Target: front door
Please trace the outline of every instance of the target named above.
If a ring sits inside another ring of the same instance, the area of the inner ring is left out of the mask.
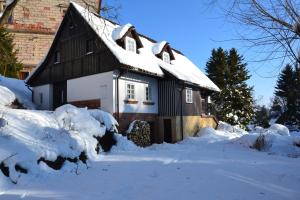
[[[172,125],[171,121],[172,123],[171,119],[165,119],[163,120],[164,128],[164,142],[171,143],[172,143]]]
[[[67,103],[67,81],[61,81],[63,82],[58,82],[53,84],[53,109],[57,109],[56,108]]]

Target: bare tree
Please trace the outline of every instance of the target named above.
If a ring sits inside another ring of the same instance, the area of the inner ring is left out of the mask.
[[[226,1],[226,6],[218,0],[212,0],[211,3],[214,3],[220,6],[225,12],[226,16],[234,22],[245,27],[246,28],[244,32],[239,34],[239,39],[248,42],[249,47],[254,47],[260,49],[261,53],[263,53],[267,56],[262,61],[278,59],[284,62],[287,60],[294,63],[300,63],[300,0],[230,0]]]
[[[86,6],[87,9],[91,11],[95,12],[103,17],[114,21],[118,21],[119,16],[118,14],[121,7],[120,5],[116,6],[109,5],[106,1],[102,0],[93,1],[93,3],[90,2],[92,1],[83,0],[82,1]]]

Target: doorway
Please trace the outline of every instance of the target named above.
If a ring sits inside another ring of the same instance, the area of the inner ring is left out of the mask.
[[[60,106],[61,106],[67,103],[67,81],[61,81],[63,82],[58,82],[53,84],[53,110]]]
[[[164,128],[164,142],[171,143],[172,143],[172,123],[171,119],[165,119],[163,120]]]

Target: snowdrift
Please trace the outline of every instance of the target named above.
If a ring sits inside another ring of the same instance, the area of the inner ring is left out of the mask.
[[[228,141],[234,144],[238,144],[248,148],[250,148],[269,153],[270,154],[274,154],[292,157],[300,157],[300,133],[290,134],[288,128],[282,125],[278,124],[273,124],[270,128],[266,129],[259,127],[255,127],[252,132],[247,132],[237,126],[232,126],[221,121],[217,130],[210,128],[202,128],[198,134],[202,140],[206,140],[211,143],[213,142]]]
[[[35,107],[34,103],[31,101],[32,97],[32,94],[29,88],[28,88],[23,80],[19,80],[11,78],[4,77],[0,75],[0,106],[8,106],[10,105],[17,99],[19,103],[21,103],[23,107],[30,109],[34,109]]]
[[[80,161],[84,162],[87,160],[96,160],[99,155],[95,149],[98,147],[100,152],[103,151],[99,146],[97,138],[102,138],[106,133],[116,130],[117,123],[110,114],[99,110],[93,110],[92,113],[86,109],[82,108],[78,108],[71,105],[64,105],[53,112],[26,110],[6,109],[2,109],[0,114],[2,121],[0,128],[0,166],[3,175],[8,170],[12,182],[16,183],[21,172],[20,168],[25,170],[29,173],[38,174],[43,171],[50,169],[44,165],[46,164],[54,169],[63,167],[64,161],[67,161],[76,163]]]

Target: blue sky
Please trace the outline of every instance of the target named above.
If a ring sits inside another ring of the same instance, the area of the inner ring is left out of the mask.
[[[206,63],[210,56],[212,49],[220,47],[227,49],[234,47],[238,49],[239,53],[243,55],[248,65],[248,69],[252,76],[248,83],[254,87],[254,95],[260,104],[269,105],[269,99],[273,96],[274,88],[279,70],[278,63],[263,63],[251,62],[261,56],[253,49],[248,49],[244,43],[240,41],[232,40],[237,38],[237,32],[242,31],[239,26],[230,23],[223,17],[219,9],[215,8],[211,8],[204,4],[208,1],[194,0],[185,1],[173,0],[125,0],[106,0],[112,5],[121,5],[119,12],[119,22],[122,24],[131,23],[136,27],[137,31],[159,41],[164,40],[168,41],[173,47],[181,51],[199,67],[203,72]]]

